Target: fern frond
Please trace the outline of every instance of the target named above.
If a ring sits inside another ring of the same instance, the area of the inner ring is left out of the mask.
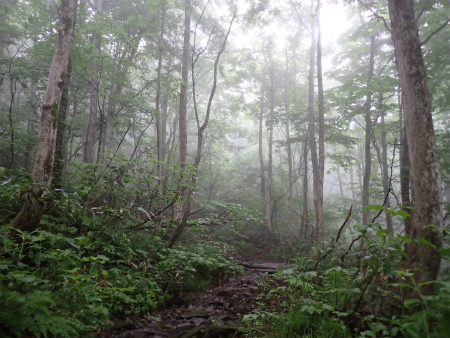
[[[352,278],[354,271],[350,269],[343,269],[340,267],[333,267],[325,272],[323,278],[323,283],[327,302],[331,304],[333,307],[338,308],[342,307],[349,299],[349,290],[352,284]]]

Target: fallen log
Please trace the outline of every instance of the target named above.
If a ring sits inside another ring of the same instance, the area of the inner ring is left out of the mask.
[[[239,264],[243,266],[246,270],[252,270],[260,272],[275,273],[278,271],[278,267],[269,266],[269,265],[260,264],[256,264],[245,262],[240,262]]]

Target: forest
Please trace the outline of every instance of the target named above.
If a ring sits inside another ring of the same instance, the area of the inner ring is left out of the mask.
[[[1,0],[0,5],[0,337],[12,337],[430,337],[450,337],[450,194],[450,0]]]

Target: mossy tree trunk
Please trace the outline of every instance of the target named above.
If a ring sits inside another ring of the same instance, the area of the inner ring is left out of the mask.
[[[77,0],[62,0],[60,10],[60,21],[58,31],[57,43],[51,67],[46,91],[42,105],[42,112],[38,138],[37,150],[35,160],[32,176],[35,185],[23,194],[27,197],[21,210],[16,216],[10,224],[14,228],[32,231],[38,227],[44,212],[44,208],[45,204],[43,198],[45,194],[45,190],[50,187],[52,179],[57,134],[58,116],[63,89],[67,80],[67,74],[74,30],[74,23],[77,4]]]
[[[411,224],[411,236],[419,241],[407,243],[406,249],[409,259],[407,266],[413,271],[416,284],[429,281],[436,280],[439,271],[440,263],[439,249],[442,243],[442,200],[440,188],[440,174],[434,130],[431,111],[431,101],[427,84],[426,71],[419,38],[417,22],[415,17],[413,0],[389,0],[388,4],[394,45],[402,94],[402,103],[404,111],[406,135],[409,149],[411,188],[411,204],[413,208]],[[422,289],[422,293],[430,293],[432,289],[429,284]]]

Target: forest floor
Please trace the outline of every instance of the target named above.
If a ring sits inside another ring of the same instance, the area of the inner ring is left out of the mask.
[[[238,337],[244,334],[240,320],[243,315],[260,312],[264,308],[254,300],[268,287],[274,287],[276,282],[267,277],[282,267],[283,263],[257,261],[241,263],[245,268],[245,273],[239,278],[229,278],[204,292],[198,293],[188,293],[181,295],[181,299],[174,300],[174,304],[169,307],[144,318],[137,318],[133,320],[122,318],[113,318],[111,329],[101,337],[106,338],[161,338]]]

